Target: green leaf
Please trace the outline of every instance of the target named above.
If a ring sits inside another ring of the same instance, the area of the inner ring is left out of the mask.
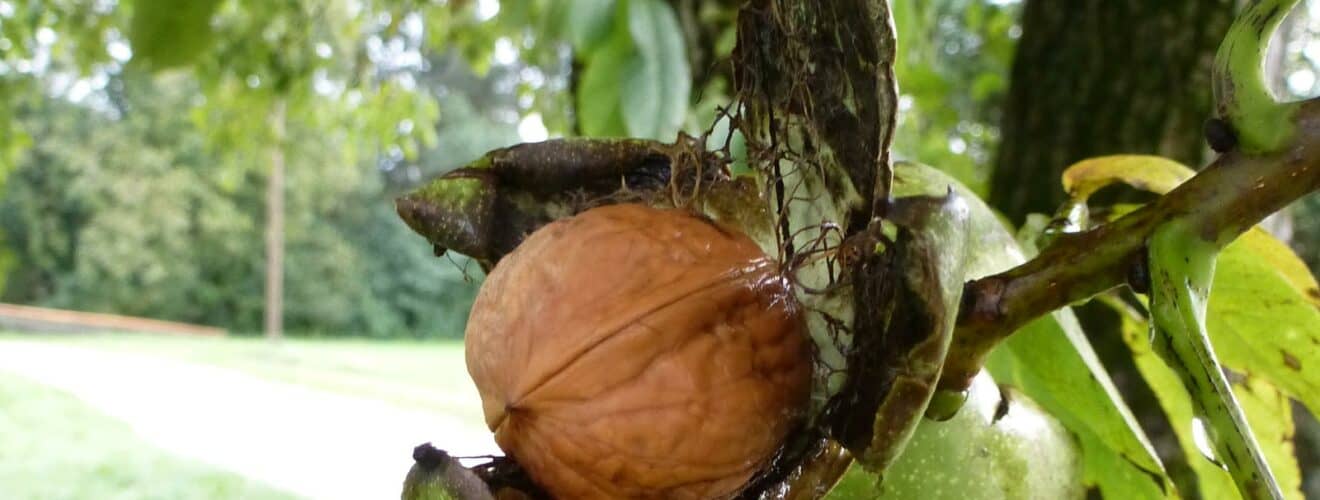
[[[575,49],[581,54],[586,54],[592,52],[603,42],[607,39],[613,26],[614,14],[616,6],[615,0],[569,0],[565,9],[564,30]]]
[[[660,0],[631,0],[628,6],[627,17],[628,30],[639,57],[630,62],[623,77],[621,95],[622,114],[629,136],[662,140],[672,140],[681,127],[687,111],[691,82],[682,30],[672,9]]]
[[[621,105],[619,83],[628,64],[635,54],[631,45],[625,39],[621,42],[611,42],[592,54],[591,58],[586,62],[580,86],[576,95],[579,128],[585,136],[598,137],[624,137],[629,135],[623,120],[623,112]]]
[[[1106,498],[1158,498],[1170,496],[1172,486],[1166,481],[1163,467],[1130,411],[1124,403],[1070,310],[1065,309],[1028,324],[993,353],[987,365],[1000,381],[1018,386],[1078,435],[1083,446],[1087,482],[1098,486]]]
[[[1002,75],[995,73],[984,73],[976,77],[973,81],[971,87],[971,95],[977,102],[986,100],[1004,91],[1007,83]]]
[[[136,0],[129,32],[129,39],[134,56],[133,61],[152,70],[159,70],[192,64],[211,44],[214,35],[210,25],[211,17],[221,0],[195,0],[181,1],[159,0]]]

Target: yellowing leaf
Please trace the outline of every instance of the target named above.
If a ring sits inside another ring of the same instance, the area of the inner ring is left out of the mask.
[[[1298,398],[1313,411],[1320,409],[1320,311],[1315,294],[1316,281],[1290,248],[1256,227],[1227,247],[1219,256],[1206,321],[1214,349],[1226,367],[1245,376],[1234,378],[1233,389],[1280,487],[1288,498],[1300,498],[1300,476],[1292,444],[1293,427],[1288,397]],[[1157,359],[1150,347],[1146,322],[1127,316],[1124,325],[1124,337],[1133,352],[1136,366],[1158,397],[1199,480],[1201,494],[1208,499],[1239,499],[1228,473],[1198,453],[1191,431],[1192,406],[1175,373]]]
[[[1123,337],[1132,352],[1136,366],[1157,398],[1176,435],[1190,467],[1195,473],[1201,497],[1207,500],[1232,500],[1241,498],[1230,475],[1223,469],[1200,452],[1192,431],[1193,410],[1190,398],[1174,372],[1156,356],[1151,347],[1147,332],[1149,328],[1142,318],[1125,315],[1123,319]],[[1287,397],[1276,387],[1258,377],[1247,377],[1233,384],[1233,389],[1277,481],[1286,498],[1301,500],[1299,468],[1293,450],[1293,423]],[[1190,491],[1182,491],[1184,497],[1195,497]]]
[[[1320,413],[1320,307],[1316,282],[1305,266],[1289,248],[1260,229],[1253,229],[1225,248],[1220,257],[1209,306],[1208,327],[1213,342],[1224,364],[1231,369],[1266,378],[1290,396],[1299,400],[1314,413]]]
[[[1159,194],[1166,193],[1195,174],[1193,170],[1175,161],[1163,157],[1143,155],[1116,155],[1088,159],[1077,163],[1067,168],[1062,177],[1063,187],[1074,200],[1083,201],[1098,190],[1118,182],[1124,183],[1138,189]]]
[[[1294,426],[1291,400],[1276,387],[1262,378],[1249,377],[1234,385],[1234,391],[1279,485],[1287,498],[1298,500],[1302,499],[1300,470],[1294,448]]]

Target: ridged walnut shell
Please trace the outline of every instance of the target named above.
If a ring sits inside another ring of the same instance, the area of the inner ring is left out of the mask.
[[[486,420],[501,448],[517,460],[537,483],[557,498],[723,498],[734,494],[768,460],[789,431],[801,418],[809,398],[811,361],[803,320],[789,286],[777,273],[777,267],[748,237],[686,212],[631,205],[600,207],[540,228],[497,264],[477,296],[466,331],[466,360],[481,395]]]

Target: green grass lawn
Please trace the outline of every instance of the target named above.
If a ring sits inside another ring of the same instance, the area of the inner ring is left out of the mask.
[[[289,494],[156,448],[134,434],[128,424],[99,412],[64,392],[0,371],[0,499],[127,499],[150,498],[246,499],[291,498]],[[298,385],[343,395],[380,401],[406,409],[449,415],[483,429],[480,401],[465,368],[462,342],[373,341],[342,339],[287,339],[276,345],[259,338],[227,337],[219,338],[113,334],[60,335],[0,333],[0,350],[5,341],[48,342],[81,348],[151,356],[235,370],[262,379]]]
[[[478,426],[484,426],[479,399],[466,371],[461,341],[376,341],[353,339],[285,339],[278,346],[260,338],[238,337],[219,338],[114,334],[79,335],[38,335],[0,334],[0,341],[7,339],[38,340],[88,348],[111,350],[165,357],[238,370],[260,378],[296,384],[346,395],[380,400],[406,408],[451,415]]]
[[[68,394],[0,371],[0,498],[16,500],[94,499],[282,499],[295,497],[242,477],[173,455],[153,447],[138,437],[127,424],[99,413]]]

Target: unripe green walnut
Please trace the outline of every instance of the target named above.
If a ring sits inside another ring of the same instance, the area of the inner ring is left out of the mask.
[[[721,498],[733,495],[769,460],[790,429],[800,421],[808,402],[812,364],[804,323],[789,284],[778,272],[778,265],[744,235],[687,212],[632,205],[614,205],[594,209],[540,228],[497,264],[475,301],[467,329],[467,365],[481,395],[486,420],[501,448],[526,468],[533,480],[557,498]]]
[[[918,498],[924,500],[1008,500],[1031,499],[1066,500],[1087,497],[1083,482],[1082,457],[1076,438],[1058,421],[1025,395],[1010,387],[997,385],[991,375],[983,371],[974,379],[965,405],[948,421],[923,420],[899,457],[880,477],[855,463],[827,498],[842,500],[860,499],[899,500]]]

